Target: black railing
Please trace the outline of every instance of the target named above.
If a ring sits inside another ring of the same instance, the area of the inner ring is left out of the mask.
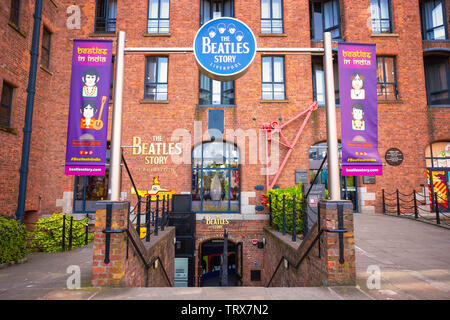
[[[396,192],[389,193],[382,189],[382,206],[383,214],[390,215],[412,217],[417,220],[424,220],[429,221],[435,220],[436,224],[441,225],[441,224],[450,225],[450,213],[445,213],[444,211],[448,210],[448,199],[442,199],[438,194],[434,193],[431,199],[430,209],[428,211],[420,207],[426,205],[426,194],[421,195],[425,201],[419,201],[417,198],[418,193],[414,190],[410,194],[405,194],[396,189]],[[428,216],[424,216],[424,214],[428,214]]]
[[[173,286],[168,276],[164,266],[163,262],[159,256],[154,257],[149,261],[146,260],[145,255],[141,250],[139,246],[136,242],[134,238],[130,233],[130,207],[128,207],[127,221],[127,225],[125,229],[111,230],[112,208],[112,203],[108,203],[106,206],[106,228],[102,231],[106,234],[105,249],[105,256],[104,263],[107,264],[110,262],[109,255],[110,242],[110,238],[111,234],[126,233],[127,239],[126,260],[129,257],[128,252],[128,240],[130,240],[134,248],[141,260],[144,265],[146,278],[145,282],[145,286],[148,287],[148,269],[151,267],[157,268],[159,262],[166,280],[171,288]]]
[[[289,258],[283,255],[282,256],[279,262],[266,287],[270,287],[271,284],[274,278],[283,262],[287,263],[286,264],[286,269],[290,266],[295,267],[293,268],[298,269],[301,264],[305,259],[308,255],[311,250],[314,246],[317,241],[318,245],[318,258],[321,259],[321,250],[320,241],[318,241],[323,233],[323,232],[332,233],[337,233],[339,236],[339,263],[344,265],[345,261],[344,256],[344,251],[343,234],[347,232],[343,225],[344,217],[344,209],[343,205],[337,205],[338,221],[338,229],[322,229],[320,221],[320,207],[318,207],[317,234],[311,242],[308,247],[303,254],[296,263],[292,262]]]
[[[47,251],[51,252],[60,251],[73,250],[74,243],[77,248],[83,245],[87,245],[89,241],[89,217],[87,213],[85,219],[74,219],[73,215],[68,216],[64,214],[60,219],[46,221],[44,220],[36,222],[24,222],[25,225],[35,226],[32,231],[27,231],[28,248],[32,250]]]
[[[297,210],[297,202],[298,200],[294,194],[291,200],[286,200],[285,195],[283,195],[281,217],[282,221],[280,231],[285,236],[287,232],[286,219],[290,214],[292,217],[292,224],[293,224],[291,233],[293,242],[297,242],[297,234],[296,230],[297,224],[297,214],[301,214]],[[327,159],[327,155],[325,155],[324,159],[323,159],[318,171],[313,180],[308,190],[304,196],[303,196],[301,209],[302,219],[303,225],[301,230],[303,234],[303,238],[307,235],[309,231],[308,226],[308,210],[314,215],[318,217],[319,216],[318,207],[315,209],[309,205],[307,200],[309,195],[319,176]],[[275,195],[275,203],[272,202],[272,195],[269,195],[268,203],[267,204],[269,208],[269,225],[273,227],[274,221],[274,208],[276,211],[279,202],[278,199],[278,195]],[[292,212],[286,212],[286,201],[292,201]]]

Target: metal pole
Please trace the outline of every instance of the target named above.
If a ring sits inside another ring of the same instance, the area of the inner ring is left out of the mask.
[[[119,31],[117,40],[116,63],[116,68],[114,90],[114,105],[112,117],[111,152],[110,175],[110,201],[119,201],[120,197],[121,150],[122,126],[122,108],[123,86],[124,64],[125,31]]]
[[[399,195],[399,191],[397,188],[396,193],[397,200],[396,198],[397,204],[397,215],[400,216],[400,204]]]
[[[328,159],[328,175],[329,197],[331,201],[337,201],[341,199],[340,193],[339,162],[337,135],[336,115],[335,94],[332,51],[331,36],[331,32],[326,32],[323,34],[324,44],[324,69],[325,73],[326,111],[327,131]]]
[[[413,191],[414,199],[413,197],[414,203],[414,213],[415,219],[418,219],[418,209],[417,205],[416,192],[414,189]]]
[[[294,194],[293,196],[293,224],[292,237],[292,241],[295,242],[296,242],[296,198]]]
[[[36,82],[36,78],[38,62],[40,33],[42,10],[42,0],[36,0],[35,7],[33,33],[30,63],[27,93],[27,98],[25,116],[25,120],[23,130],[22,156],[21,160],[20,175],[19,189],[18,204],[16,212],[16,218],[22,222],[24,218],[28,172],[28,168],[30,148],[31,142],[32,122]]]

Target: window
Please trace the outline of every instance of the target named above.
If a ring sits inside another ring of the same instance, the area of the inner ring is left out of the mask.
[[[170,0],[149,0],[148,18],[147,33],[169,33],[169,20],[170,4]]]
[[[45,27],[43,29],[42,45],[41,56],[41,65],[49,70],[50,66],[50,59],[51,39],[51,34],[49,30]]]
[[[440,57],[432,56],[424,58],[425,64],[425,71],[426,81],[427,95],[428,105],[450,105],[450,96],[449,91],[450,75],[448,57]]]
[[[97,0],[96,12],[95,25],[95,33],[115,33],[116,29],[117,4],[116,0]]]
[[[398,98],[397,80],[396,73],[396,68],[395,57],[377,57],[377,94],[378,100],[397,100]]]
[[[3,83],[2,90],[0,106],[0,126],[7,127],[9,128],[11,126],[10,119],[11,121],[11,116],[12,104],[14,87],[10,85],[4,81]]]
[[[332,39],[337,39],[341,37],[340,23],[340,19],[339,0],[331,0],[329,1],[313,1],[310,3],[311,17],[310,15],[311,23],[311,38],[314,40],[322,40],[323,34],[325,32],[330,32]]]
[[[283,33],[283,4],[282,0],[261,0],[261,33],[270,33],[268,34],[277,33]]]
[[[234,0],[201,0],[201,12],[200,21],[201,25],[202,25],[212,19],[220,17],[234,17]]]
[[[214,105],[222,105],[231,106],[235,104],[234,95],[234,81],[225,82],[213,80],[200,72],[199,97],[199,105],[207,106]]]
[[[11,5],[10,18],[9,20],[17,26],[19,26],[20,18],[20,9],[21,1],[19,0],[11,0]]]
[[[445,6],[444,1],[440,0],[430,0],[428,1],[423,1],[421,9],[423,34],[423,39],[428,40],[443,40],[447,39],[447,30],[445,10]]]
[[[240,207],[240,157],[239,150],[234,144],[219,142],[208,142],[196,146],[193,151],[192,158],[193,158],[192,175],[192,209],[196,212],[239,213]]]
[[[168,57],[164,57],[148,56],[146,59],[146,69],[145,86],[144,99],[149,100],[168,100]]]
[[[381,33],[392,33],[391,9],[391,0],[370,0],[371,9],[372,23],[372,33],[378,34]]]
[[[313,81],[313,99],[317,102],[319,106],[325,106],[325,75],[323,65],[323,59],[320,57],[312,57]],[[340,102],[339,93],[339,80],[338,65],[336,57],[334,60],[333,67],[336,103],[338,106]]]
[[[284,64],[284,57],[262,57],[262,100],[285,100],[285,87]]]

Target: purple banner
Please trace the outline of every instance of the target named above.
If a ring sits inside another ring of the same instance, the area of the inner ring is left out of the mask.
[[[375,44],[339,43],[338,47],[339,53],[339,73],[341,116],[342,150],[342,175],[347,176],[365,176],[382,175],[382,165],[378,151],[377,100],[377,86],[376,69],[377,71]]]
[[[108,110],[111,78],[112,40],[74,40],[73,53],[69,113],[66,154],[65,175],[105,175],[105,170],[107,143]]]

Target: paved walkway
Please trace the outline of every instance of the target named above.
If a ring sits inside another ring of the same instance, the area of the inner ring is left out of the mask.
[[[333,300],[348,299],[353,300],[366,299],[450,299],[450,230],[406,219],[376,215],[356,214],[355,223],[357,278],[357,287],[283,288],[239,287],[222,288],[218,287],[190,288],[94,288],[90,287],[92,245],[69,252],[48,254],[44,253],[29,254],[27,263],[16,265],[0,270],[0,300],[27,299],[87,299],[100,300],[104,299],[137,300],[146,299],[175,300],[267,300],[314,299]],[[79,265],[81,272],[81,290],[68,290],[66,284],[69,274],[66,269],[72,265]],[[371,274],[367,272],[369,265],[375,271],[380,270],[381,279],[379,288],[369,289],[376,281],[369,281],[369,288],[366,282]]]

